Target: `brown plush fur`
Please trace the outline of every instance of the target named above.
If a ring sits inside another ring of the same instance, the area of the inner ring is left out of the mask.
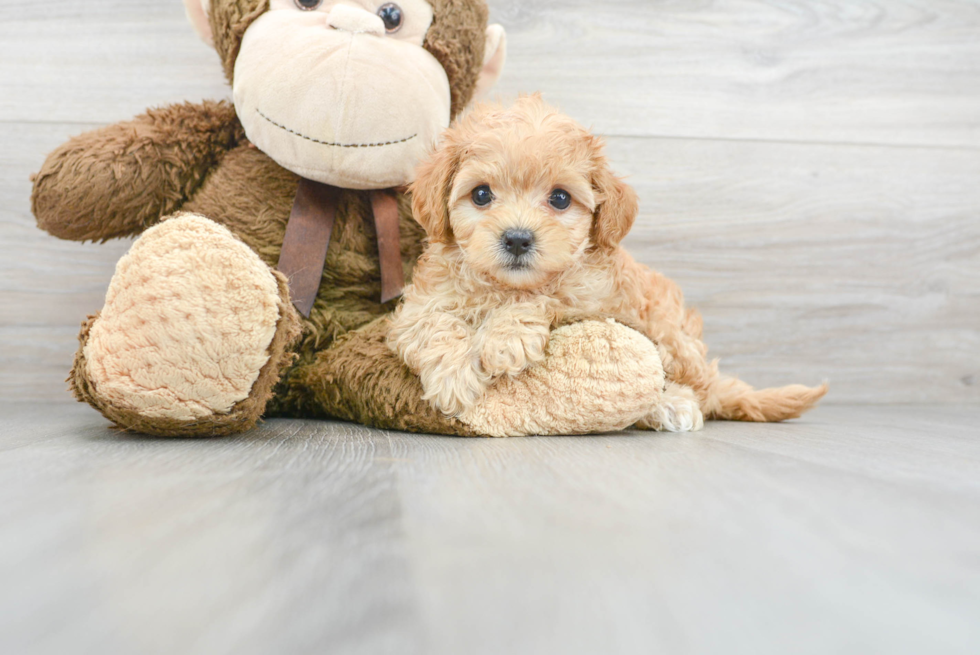
[[[305,415],[322,416],[341,416],[349,420],[385,429],[465,436],[476,436],[473,431],[455,419],[448,419],[423,400],[420,381],[387,347],[385,342],[390,318],[385,316],[356,331],[339,337],[335,345],[296,367],[291,374],[288,389],[277,401],[270,414],[280,414],[283,408],[296,409],[284,413],[295,415],[297,409]]]
[[[35,178],[31,204],[40,227],[60,238],[99,241],[136,234],[179,211],[195,212],[226,226],[274,268],[299,179],[246,141],[232,104],[224,103],[181,104],[149,111],[136,119],[83,134],[52,152]],[[276,337],[272,356],[253,397],[224,417],[215,417],[209,425],[190,426],[132,416],[105,405],[83,375],[83,361],[76,360],[70,383],[78,398],[87,401],[123,427],[159,435],[219,434],[248,428],[263,413],[271,384],[281,378],[268,411],[279,415],[330,416],[401,429],[469,435],[462,425],[436,414],[418,402],[418,391],[405,368],[388,350],[372,322],[390,312],[394,303],[381,304],[377,244],[367,192],[342,192],[320,290],[309,319],[303,320],[298,344],[281,357],[274,351],[292,340],[292,318]],[[445,67],[452,87],[454,113],[469,101],[482,64],[487,14],[483,0],[434,0],[435,21],[424,44]],[[243,32],[268,6],[267,0],[212,0],[210,18],[214,41],[230,81]],[[408,277],[422,248],[423,231],[412,218],[409,198],[400,193],[401,237],[404,269]],[[337,392],[325,391],[320,375],[337,381]],[[84,325],[80,338],[85,343],[93,317]],[[295,353],[296,365],[286,366]],[[370,362],[370,370],[355,370]],[[362,334],[357,328],[373,324]]]
[[[392,345],[421,377],[427,398],[448,414],[461,415],[478,401],[491,380],[504,375],[515,376],[543,358],[550,329],[573,314],[629,315],[662,350],[663,367],[674,386],[667,389],[670,414],[686,414],[677,426],[661,412],[640,423],[671,429],[696,429],[700,421],[692,396],[706,417],[771,422],[797,417],[816,403],[827,391],[826,385],[814,389],[797,385],[776,389],[755,390],[739,380],[721,375],[702,341],[700,316],[685,308],[682,293],[674,282],[634,261],[619,244],[631,228],[637,212],[637,198],[632,189],[612,174],[598,139],[536,97],[524,97],[510,110],[486,104],[463,117],[447,132],[442,148],[423,164],[413,188],[415,214],[430,235],[431,243],[416,268],[414,281],[394,319],[390,338]],[[521,261],[508,254],[501,244],[505,230],[521,229],[534,236],[534,247]],[[573,202],[568,208],[556,209],[548,201],[555,188],[569,192]],[[474,189],[487,185],[494,199],[482,208],[470,197]]]
[[[113,125],[72,138],[50,155],[34,178],[32,209],[40,227],[59,238],[82,241],[100,241],[138,234],[166,216],[176,212],[195,194],[226,153],[246,139],[230,102],[206,102],[199,104],[187,103],[151,110],[129,122]]]
[[[479,72],[483,64],[488,11],[485,4],[465,0],[430,0],[434,10],[434,21],[427,34],[423,46],[442,64],[450,81],[452,102],[451,113],[455,115],[468,105],[473,96]]]

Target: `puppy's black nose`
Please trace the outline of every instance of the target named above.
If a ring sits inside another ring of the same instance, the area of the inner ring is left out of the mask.
[[[534,235],[532,231],[511,229],[504,232],[501,238],[501,242],[504,248],[510,253],[516,257],[524,256],[534,246]]]

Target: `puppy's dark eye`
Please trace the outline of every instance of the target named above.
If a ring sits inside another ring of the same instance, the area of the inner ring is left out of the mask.
[[[566,209],[570,206],[572,199],[570,194],[566,191],[562,189],[553,190],[549,199],[549,204],[554,208],[561,211]]]
[[[377,14],[382,20],[385,26],[386,32],[393,33],[399,30],[403,22],[403,16],[401,8],[396,3],[386,3],[379,8]]]
[[[305,11],[311,11],[316,9],[322,5],[323,0],[293,0],[298,8]]]
[[[474,204],[480,207],[484,207],[490,204],[494,198],[490,188],[488,185],[482,185],[473,190],[471,197]]]

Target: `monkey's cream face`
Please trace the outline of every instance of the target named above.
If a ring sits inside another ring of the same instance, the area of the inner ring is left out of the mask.
[[[590,234],[596,201],[588,173],[588,161],[574,158],[563,159],[564,148],[555,149],[555,136],[548,133],[544,138],[522,135],[521,140],[497,139],[491,133],[485,143],[475,142],[468,148],[470,155],[461,165],[450,190],[449,201],[450,225],[454,239],[463,252],[468,265],[511,288],[533,289],[547,282],[579,260],[590,245]]]
[[[234,71],[234,105],[249,139],[279,164],[305,178],[350,189],[379,189],[407,184],[414,179],[414,168],[450,122],[450,84],[443,67],[422,45],[433,18],[432,6],[425,0],[400,0],[394,3],[381,0],[271,0],[269,10],[253,22],[244,34]]]

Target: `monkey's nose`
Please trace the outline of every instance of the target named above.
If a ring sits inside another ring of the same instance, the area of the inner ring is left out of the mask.
[[[534,244],[534,234],[529,230],[521,230],[511,229],[505,231],[501,238],[501,242],[506,251],[517,257],[525,255],[531,250]]]
[[[328,27],[354,34],[370,34],[378,36],[385,36],[385,26],[381,17],[368,11],[343,4],[338,4],[332,8],[327,17],[327,23]]]

